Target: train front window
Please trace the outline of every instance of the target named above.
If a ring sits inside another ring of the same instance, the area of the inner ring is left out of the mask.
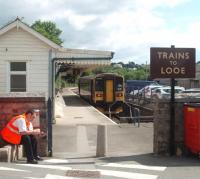
[[[118,91],[123,91],[123,79],[116,79],[115,86],[115,90]]]
[[[95,90],[98,91],[103,91],[104,87],[104,84],[102,79],[96,79],[95,84]]]

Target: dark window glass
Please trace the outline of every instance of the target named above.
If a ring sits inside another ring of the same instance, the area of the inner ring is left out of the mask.
[[[10,65],[10,71],[26,71],[26,62],[11,62]]]
[[[26,75],[11,75],[10,80],[10,91],[13,92],[26,92]]]
[[[115,83],[115,90],[118,91],[123,91],[123,79],[121,78],[116,78]]]
[[[83,82],[80,84],[80,88],[85,91],[90,91],[91,89],[90,90],[91,86],[91,85],[89,81],[88,82],[86,81],[87,82]]]
[[[95,84],[95,90],[98,91],[103,91],[104,87],[104,83],[102,79],[96,79]]]

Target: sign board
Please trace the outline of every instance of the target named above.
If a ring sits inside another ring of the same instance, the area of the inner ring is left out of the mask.
[[[194,78],[195,76],[195,48],[175,48],[171,47],[173,48],[150,48],[150,76],[152,79],[157,78]]]

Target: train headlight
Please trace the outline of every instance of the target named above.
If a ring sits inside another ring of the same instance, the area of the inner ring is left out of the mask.
[[[96,94],[96,97],[103,97],[103,94]]]
[[[116,96],[119,97],[123,97],[123,93],[117,93]]]

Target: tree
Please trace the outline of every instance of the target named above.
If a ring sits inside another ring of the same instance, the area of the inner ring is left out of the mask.
[[[50,21],[43,21],[43,22],[39,20],[37,21],[35,21],[31,26],[32,28],[46,37],[57,44],[60,45],[64,42],[63,41],[59,36],[60,36],[62,32],[61,30],[57,28],[55,23]]]
[[[112,63],[112,65],[110,66],[99,67],[93,70],[92,72],[93,74],[106,73],[115,73],[124,76],[124,79],[127,80],[145,80],[149,79],[149,69],[146,68],[146,65],[140,65],[133,63],[135,62],[130,62],[127,64],[122,63],[124,62],[120,62],[116,64],[123,64],[124,67],[123,68],[115,66],[116,63]]]

